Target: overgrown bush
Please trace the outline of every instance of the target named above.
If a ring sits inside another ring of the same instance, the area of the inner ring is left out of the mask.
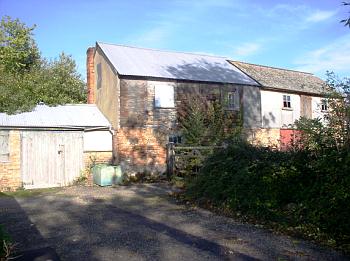
[[[298,229],[305,235],[315,239],[321,237],[344,247],[350,247],[350,157],[349,152],[323,154],[320,158],[310,153],[303,151],[292,151],[284,152],[256,147],[242,142],[232,145],[209,158],[199,174],[191,180],[188,186],[187,195],[192,198],[211,202],[218,206],[223,206],[232,210],[241,212],[255,218],[261,219],[265,221],[272,221]]]
[[[218,100],[209,100],[199,93],[190,93],[182,103],[178,111],[178,121],[179,129],[183,137],[183,140],[186,145],[204,146],[211,145],[222,145],[222,143],[240,135],[242,129],[241,112],[237,111],[226,110],[223,103]]]
[[[207,159],[199,174],[189,181],[187,185],[187,196],[193,199],[211,203],[218,207],[223,207],[233,212],[238,212],[259,220],[275,224],[304,236],[336,246],[350,252],[350,104],[349,100],[350,80],[339,81],[334,74],[330,73],[328,83],[332,88],[334,92],[328,95],[329,110],[324,119],[301,119],[294,124],[299,133],[288,151],[279,151],[255,146],[242,142],[233,143],[226,149],[217,152]]]

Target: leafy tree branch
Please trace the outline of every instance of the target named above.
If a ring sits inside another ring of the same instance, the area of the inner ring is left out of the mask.
[[[72,57],[62,52],[57,59],[49,61],[41,57],[40,52],[33,37],[33,31],[36,26],[28,27],[17,19],[14,20],[7,16],[1,19],[0,30],[0,111],[11,114],[31,110],[37,103],[42,102],[48,105],[54,105],[68,103],[80,103],[85,102],[86,98],[85,84],[80,75],[77,71],[75,62]]]

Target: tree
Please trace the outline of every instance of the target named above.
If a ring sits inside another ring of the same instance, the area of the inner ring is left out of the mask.
[[[234,112],[224,109],[225,102],[216,100],[214,101],[210,101],[204,96],[196,92],[187,94],[185,99],[182,102],[178,112],[178,126],[186,144],[191,145],[220,145],[224,142],[226,142],[240,136],[241,132],[241,117],[240,112]]]
[[[346,19],[341,20],[341,23],[344,23],[344,26],[348,26],[350,29],[350,16]],[[342,4],[345,6],[350,6],[350,2],[343,2]]]
[[[335,151],[350,151],[350,78],[339,79],[334,72],[327,72],[327,84],[330,88],[329,92],[325,94],[325,101],[327,101],[328,109],[324,116],[324,119],[307,119],[303,118],[295,123],[297,128],[302,131],[301,139],[297,141],[297,145],[299,144],[301,149],[307,149],[313,151],[317,154],[322,153],[326,150]]]
[[[71,56],[61,53],[58,59],[49,61],[41,57],[33,36],[33,31],[35,26],[29,28],[17,19],[13,21],[10,17],[6,17],[1,20],[0,34],[0,112],[13,113],[32,110],[38,102],[43,102],[48,105],[54,105],[68,103],[81,103],[86,101],[85,83],[77,72],[75,62]]]
[[[0,64],[3,69],[7,71],[16,72],[25,70],[29,70],[33,65],[39,62],[40,56],[39,51],[37,47],[33,38],[33,31],[35,26],[29,28],[23,23],[21,23],[18,19],[14,20],[7,16],[2,19],[0,25]]]

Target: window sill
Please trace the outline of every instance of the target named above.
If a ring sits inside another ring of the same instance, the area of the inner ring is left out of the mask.
[[[291,111],[293,111],[293,108],[286,107],[282,107],[282,110]]]

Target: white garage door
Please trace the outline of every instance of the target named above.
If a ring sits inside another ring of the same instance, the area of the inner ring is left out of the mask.
[[[71,184],[80,174],[83,169],[83,133],[80,131],[23,131],[21,134],[22,149],[21,160],[21,167],[23,183],[24,188],[39,188],[63,186]]]

